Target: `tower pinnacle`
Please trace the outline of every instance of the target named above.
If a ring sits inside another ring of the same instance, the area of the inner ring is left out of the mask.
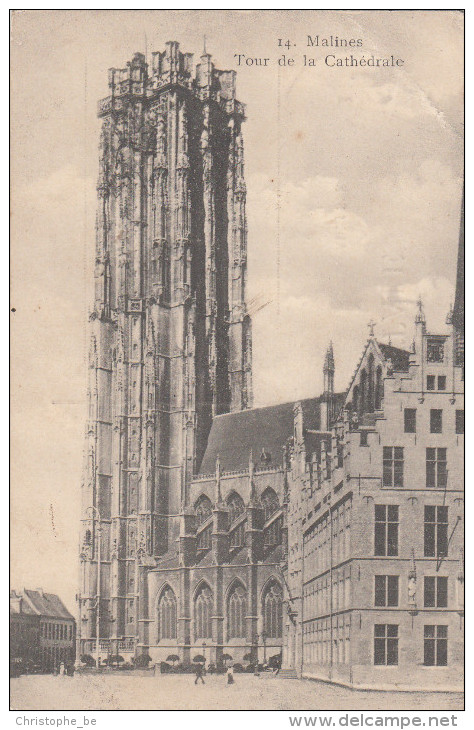
[[[335,363],[334,356],[332,340],[329,345],[326,351],[325,359],[323,368],[324,380],[324,393],[329,395],[334,393],[334,385]]]
[[[415,322],[425,324],[426,321],[421,296],[420,294],[417,303],[418,311],[415,318]]]

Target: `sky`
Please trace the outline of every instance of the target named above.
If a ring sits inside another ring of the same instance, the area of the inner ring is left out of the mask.
[[[453,299],[463,171],[463,15],[455,11],[88,11],[14,11],[11,30],[12,92],[12,287],[12,495],[11,578],[14,588],[25,586],[59,593],[73,611],[76,589],[79,506],[86,396],[87,313],[91,305],[94,245],[95,201],[100,123],[96,116],[97,100],[108,95],[107,68],[124,67],[136,52],[164,50],[165,41],[174,40],[197,61],[205,43],[218,69],[236,69],[238,98],[246,105],[245,140],[248,228],[248,298],[255,313],[253,320],[254,405],[291,401],[320,393],[324,352],[332,339],[336,363],[336,390],[346,389],[368,335],[367,323],[374,319],[377,338],[406,348],[411,344],[417,299],[421,295],[430,331],[445,331],[445,318]],[[344,58],[352,53],[355,58],[402,58],[403,65],[388,68],[327,66],[326,55]],[[322,47],[321,40],[330,38],[360,39],[363,45],[350,48]],[[268,58],[267,65],[246,65],[246,59]],[[308,46],[308,36],[319,38],[319,46]],[[278,65],[283,53],[294,64]],[[304,55],[315,60],[315,66],[304,65]]]

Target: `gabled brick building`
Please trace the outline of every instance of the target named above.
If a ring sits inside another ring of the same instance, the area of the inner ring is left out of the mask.
[[[449,313],[447,334],[432,333],[427,329],[421,301],[416,315],[414,339],[409,351],[381,343],[371,334],[329,438],[333,445],[310,459],[300,459],[297,452],[303,448],[302,434],[296,430],[289,474],[287,593],[283,667],[296,669],[302,676],[342,682],[351,686],[410,689],[463,689],[464,572],[464,322],[460,309],[463,299],[463,248],[461,244],[455,311]]]
[[[35,666],[45,671],[49,671],[59,668],[60,662],[69,663],[74,662],[75,654],[75,620],[57,595],[45,592],[41,589],[34,590],[24,589],[20,592],[10,591],[10,609],[11,657],[20,658],[27,664]]]

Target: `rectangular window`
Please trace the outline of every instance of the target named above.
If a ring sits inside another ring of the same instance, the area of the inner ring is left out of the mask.
[[[448,627],[445,625],[424,625],[424,664],[428,666],[447,666],[448,640]]]
[[[431,391],[435,390],[435,376],[433,375],[428,375],[427,378],[427,390],[430,391]]]
[[[424,606],[430,608],[446,608],[448,599],[448,577],[432,576],[424,576]]]
[[[431,433],[442,433],[442,409],[430,409],[430,429]]]
[[[376,624],[374,627],[374,665],[398,665],[398,625],[386,624]]]
[[[391,607],[398,606],[399,584],[399,577],[392,575],[375,575],[375,607]]]
[[[442,375],[441,375],[439,376],[438,377],[438,390],[442,391],[446,390],[446,376]]]
[[[425,506],[424,517],[424,557],[446,557],[448,553],[448,506]]]
[[[444,356],[444,340],[440,339],[430,338],[427,343],[427,361],[437,363],[443,362]]]
[[[383,486],[388,487],[403,487],[403,465],[404,467],[403,447],[383,447]]]
[[[426,448],[426,488],[434,488],[443,489],[447,487],[447,448]]]
[[[398,556],[398,505],[375,505],[375,555],[380,556]]]
[[[464,434],[464,410],[456,410],[456,434]]]
[[[416,408],[404,408],[404,429],[405,433],[416,433]]]
[[[361,431],[360,434],[360,446],[368,446],[368,435],[367,431]]]

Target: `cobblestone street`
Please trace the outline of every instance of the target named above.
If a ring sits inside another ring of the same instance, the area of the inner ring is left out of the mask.
[[[205,685],[194,686],[194,675],[162,676],[124,676],[114,675],[77,675],[73,678],[47,675],[28,675],[11,680],[11,709],[16,710],[242,710],[250,709],[299,711],[312,710],[370,710],[374,711],[393,710],[463,710],[463,695],[459,693],[423,693],[360,691],[310,681],[236,675],[236,684],[227,687],[225,676],[207,676]]]

